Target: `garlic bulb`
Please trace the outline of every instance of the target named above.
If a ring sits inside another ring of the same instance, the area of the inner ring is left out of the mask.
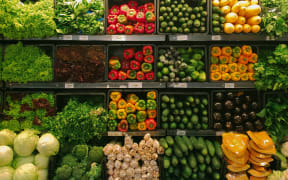
[[[157,166],[157,164],[156,160],[151,160],[150,163],[151,166]]]
[[[129,154],[126,154],[124,157],[124,162],[130,162],[132,158],[131,157]]]
[[[108,160],[112,160],[112,161],[116,160],[117,156],[113,153],[111,154],[110,154],[107,156]]]
[[[113,169],[114,167],[114,161],[112,160],[108,160],[108,163],[107,161],[106,165],[108,169]]]
[[[126,170],[129,166],[129,163],[125,162],[123,162],[121,166],[121,170],[122,169]]]
[[[157,153],[153,153],[151,158],[153,158],[151,159],[156,161],[158,158],[158,154]]]
[[[121,169],[120,168],[122,164],[119,160],[116,160],[115,163],[114,167],[117,169]]]
[[[113,144],[107,144],[103,149],[104,155],[106,156],[112,153],[113,149]]]
[[[114,170],[112,169],[108,169],[107,175],[108,174],[110,176],[112,176],[114,174]]]
[[[134,177],[135,173],[135,169],[131,167],[127,169],[126,172],[127,176],[130,177]]]
[[[122,153],[118,153],[117,156],[117,160],[121,161],[121,159],[122,161],[124,157]]]
[[[118,144],[117,144],[113,146],[113,153],[116,153],[117,154],[121,152],[121,146]]]
[[[150,139],[151,137],[150,133],[148,133],[144,135],[144,140],[146,141]]]
[[[139,167],[135,169],[135,174],[141,174],[142,172],[140,167]]]
[[[126,170],[122,169],[120,171],[120,177],[122,178],[126,176]]]

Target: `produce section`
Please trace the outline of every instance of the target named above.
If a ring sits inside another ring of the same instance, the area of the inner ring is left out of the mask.
[[[1,62],[0,75],[0,180],[50,180],[135,179],[208,180],[217,179],[285,180],[288,173],[287,152],[287,75],[286,65],[288,61],[287,34],[287,0],[240,0],[236,1],[226,0],[144,0],[135,1],[125,0],[35,0],[4,0],[0,5],[0,58]]]

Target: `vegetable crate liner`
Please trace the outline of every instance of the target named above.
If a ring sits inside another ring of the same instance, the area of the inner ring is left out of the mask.
[[[264,130],[263,123],[264,123],[262,119],[256,117],[256,114],[260,111],[262,107],[262,103],[261,101],[262,97],[261,93],[255,90],[251,89],[252,90],[244,89],[240,89],[236,90],[211,90],[211,100],[209,104],[211,104],[210,113],[210,117],[212,124],[212,128],[218,130],[222,130],[226,129],[225,126],[225,121],[222,120],[226,118],[225,113],[229,113],[227,116],[230,114],[230,120],[232,128],[225,130],[230,131],[245,132],[249,129],[257,130],[256,126],[263,127],[260,129]],[[239,108],[236,113],[236,99],[238,102],[238,95],[243,95],[239,98],[240,102],[237,106]],[[228,110],[224,106],[230,106],[227,101],[230,100],[232,104],[232,109]],[[236,118],[241,122],[235,127],[234,117],[241,116]],[[245,96],[249,96],[250,100],[249,101],[250,104],[246,104]],[[222,93],[222,97],[219,97],[217,101],[216,93]],[[255,110],[252,110],[252,102],[256,102],[253,106],[256,106]],[[218,104],[221,108],[221,110],[214,110]],[[221,127],[216,129],[216,123],[219,122]],[[227,93],[232,93],[234,97],[228,97]],[[216,119],[219,113],[221,120],[217,121]],[[243,107],[247,109],[243,114]],[[244,121],[249,122],[246,126]],[[247,120],[243,120],[243,116],[245,119]],[[256,120],[260,120],[256,123]],[[237,126],[239,129],[237,130]],[[215,113],[215,118],[214,116]]]
[[[211,1],[207,1],[205,6],[204,9],[207,13],[205,25],[206,29],[205,32],[201,33],[199,32],[195,33],[193,32],[188,33],[184,33],[185,34],[193,34],[204,35],[208,34],[209,30],[209,18],[208,14],[209,10],[209,2]],[[159,2],[164,0],[158,0],[157,3],[157,30],[158,34],[167,34],[165,35],[176,34],[183,35],[183,33],[166,33],[162,33],[158,30],[160,30],[160,24],[159,17],[161,16],[160,12],[160,8],[162,7]],[[186,2],[191,8],[195,8],[193,7],[197,6],[197,2],[199,2],[202,0],[185,0],[185,4]],[[179,0],[171,0],[171,5],[173,2],[174,1],[178,1],[179,3]],[[173,14],[173,16],[178,16],[175,14]],[[189,21],[191,18],[192,17],[189,17]],[[177,28],[180,27],[178,24]],[[189,28],[190,30],[193,28]],[[167,9],[167,7],[165,4],[164,7],[165,5]],[[178,18],[177,23],[179,20]],[[173,8],[172,11],[173,13]],[[169,12],[168,15],[169,17]],[[200,28],[199,26],[198,29]]]
[[[55,60],[55,65],[54,69],[55,73],[55,82],[88,82],[90,83],[95,82],[104,81],[105,77],[105,68],[106,50],[105,46],[87,45],[60,45],[56,47]]]
[[[259,56],[259,52],[258,46],[253,45],[248,43],[241,43],[243,42],[236,44],[232,43],[226,44],[214,44],[209,46],[208,55],[209,59],[208,57],[207,73],[208,81],[213,82],[246,82],[250,82],[251,80],[244,81],[242,80],[237,81],[233,81],[232,78],[228,81],[225,81],[221,79],[219,80],[212,80],[211,77],[211,68],[210,68],[212,64],[211,61],[213,57],[212,56],[212,47],[220,47],[221,51],[223,47],[231,47],[233,51],[233,49],[234,47],[239,46],[241,49],[243,45],[247,45],[252,47],[252,53],[256,53]],[[249,73],[248,68],[248,64],[254,64],[249,62],[248,61],[246,73]],[[237,60],[236,64],[238,65],[238,59],[240,58],[233,58]],[[218,60],[217,66],[221,65]],[[223,64],[227,64],[227,66],[232,63],[225,63]],[[229,56],[226,57],[232,57],[233,53]],[[219,57],[217,55],[217,57],[219,61]],[[238,72],[239,72],[238,68],[237,71]],[[230,75],[230,70],[229,73]],[[258,56],[258,60],[259,58]],[[229,62],[229,60],[227,61]],[[222,57],[222,54],[221,55]]]
[[[110,89],[108,90],[107,99],[107,112],[109,112],[109,104],[111,100],[110,97],[111,92],[119,92],[122,94],[122,98],[126,100],[127,95],[130,94],[136,94],[139,98],[140,101],[141,99],[146,101],[147,99],[146,94],[148,93],[146,92],[155,91],[156,93],[156,100],[155,98],[156,104],[156,112],[157,116],[153,119],[156,121],[157,125],[155,129],[150,131],[155,131],[160,128],[160,122],[158,114],[159,109],[157,101],[158,102],[159,100],[158,95],[158,91],[154,89]],[[142,132],[139,130],[130,130],[128,127],[128,132],[134,131],[137,132]],[[118,125],[120,121],[121,120],[116,118]],[[134,115],[137,111],[136,109],[135,113],[133,113]],[[117,129],[116,127],[116,131],[120,131]],[[145,111],[147,112],[147,108]],[[147,130],[148,132],[148,129]]]
[[[51,58],[52,64],[52,80],[48,81],[28,81],[28,83],[31,82],[31,83],[35,83],[40,82],[40,83],[49,82],[53,82],[54,80],[54,70],[53,72],[54,64],[54,58],[55,46],[51,44],[25,44],[23,43],[24,48],[26,46],[35,46],[40,48],[45,54]],[[4,46],[3,44],[3,57],[2,61],[4,61],[5,53],[7,46],[12,45],[14,44],[7,44]],[[1,77],[2,80],[3,69],[3,65],[1,69],[2,70]],[[14,82],[6,81],[8,82],[6,83],[16,83]],[[14,45],[16,45],[15,43]],[[1,57],[0,59],[1,61]]]
[[[170,47],[177,48],[192,48],[193,51],[194,47],[196,49],[203,49],[204,51],[204,57],[202,59],[204,58],[204,60],[201,60],[204,64],[203,70],[206,74],[206,81],[208,81],[209,76],[208,72],[209,72],[208,68],[209,70],[208,64],[209,66],[207,54],[208,52],[207,47],[204,45],[159,45],[161,46],[157,46],[157,54],[158,54],[157,58],[157,62],[161,61],[159,59],[159,51],[162,49],[169,49]],[[157,72],[159,72],[159,70],[157,67]],[[197,82],[194,80],[192,80],[192,82]],[[159,81],[159,78],[158,79]]]
[[[119,6],[123,4],[129,4],[127,3],[131,0],[120,0],[122,1],[116,0],[105,0],[105,17],[108,17],[109,15],[109,10],[113,7],[111,6],[117,5]],[[137,0],[138,6],[140,5],[144,5],[146,3],[154,3],[154,14],[156,18],[157,16],[157,0]],[[106,34],[107,34],[106,30],[109,25],[107,22],[107,18],[105,18],[105,30]],[[156,19],[155,23],[154,21],[155,27],[155,29],[153,33],[151,34],[155,34],[157,33],[156,29],[157,29],[156,25],[157,25],[156,21],[158,20]],[[135,34],[135,32],[134,31],[132,35],[150,35],[148,34]]]
[[[206,98],[208,102],[206,109],[207,113],[206,117],[207,115],[208,120],[207,125],[208,123],[208,128],[206,129],[210,129],[213,127],[212,122],[212,121],[209,115],[210,110],[210,96],[208,92],[183,92],[177,91],[175,92],[160,92],[159,95],[159,99],[158,106],[160,109],[160,111],[158,113],[158,117],[161,124],[162,126],[162,111],[167,108],[162,108],[162,96],[166,95],[170,98],[171,96],[175,97],[175,104],[177,103],[176,100],[177,99],[179,98],[182,99],[182,103],[183,102],[190,96],[194,97],[194,102],[195,100],[195,98],[200,98],[200,104],[202,103],[201,100],[201,98]],[[200,116],[204,116],[201,114],[202,110],[200,108],[198,114],[197,112],[198,120],[199,122],[196,124],[200,123],[200,119],[201,121],[203,119],[198,117]],[[186,112],[184,115],[178,115],[181,116],[181,120],[183,120],[183,117],[186,116]],[[187,110],[187,106],[186,108],[184,103],[183,105],[183,109]],[[169,118],[168,118],[167,122],[170,123],[172,123]],[[188,130],[186,126],[188,125],[186,123],[185,125],[185,130]],[[193,125],[193,129],[190,130],[196,130],[194,126]],[[166,107],[169,109],[173,111],[174,110],[169,108],[171,107]],[[189,118],[188,123],[192,121]],[[169,126],[168,129],[168,130],[172,130]],[[191,106],[191,111],[193,111],[193,108]],[[192,112],[192,116],[193,115],[196,113]],[[203,130],[202,127],[198,130]],[[179,128],[174,128],[177,129],[181,129]],[[174,118],[175,120],[175,116],[174,114]],[[177,124],[180,122],[176,122]]]
[[[109,63],[110,58],[114,56],[119,57],[120,63],[124,59],[123,56],[123,51],[128,48],[133,48],[136,50],[133,52],[141,51],[142,53],[142,48],[147,45],[148,45],[152,46],[153,50],[154,61],[152,64],[152,72],[154,72],[154,76],[153,80],[140,80],[146,82],[151,82],[156,81],[157,77],[157,69],[156,65],[157,61],[157,49],[155,45],[147,44],[140,45],[138,44],[122,44],[120,45],[108,45],[107,52],[106,64],[105,71],[105,79],[108,81],[112,81],[117,82],[115,81],[123,82],[123,80],[110,80],[108,76],[109,72],[110,72]],[[139,80],[135,79],[136,80],[128,79],[128,77],[125,81],[134,82],[132,81],[139,82]],[[133,58],[128,61],[135,60],[134,56]],[[139,64],[143,64],[145,62],[143,61]],[[129,63],[129,70],[131,70],[130,65]],[[140,69],[135,71],[141,71],[141,66]],[[144,55],[143,58],[145,57]]]

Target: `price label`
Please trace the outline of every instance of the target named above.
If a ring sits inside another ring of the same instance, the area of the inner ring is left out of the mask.
[[[187,41],[188,39],[188,35],[178,35],[177,38],[178,41]]]
[[[120,85],[119,88],[127,88],[127,85]]]
[[[142,82],[129,82],[128,84],[128,88],[142,88]]]
[[[126,41],[126,36],[124,35],[112,35],[112,41]]]
[[[224,131],[216,131],[216,136],[222,136],[223,132]]]
[[[87,41],[89,39],[87,35],[83,36],[85,35],[80,35],[79,38],[79,40],[83,41]]]
[[[235,84],[233,83],[225,83],[225,88],[235,88]]]
[[[186,135],[186,131],[184,130],[177,130],[176,135],[179,136],[185,136]]]
[[[122,132],[114,131],[108,131],[108,136],[122,136]]]
[[[174,86],[174,88],[187,88],[188,86],[188,84],[186,83],[175,83]]]
[[[110,88],[110,86],[111,85],[107,84],[106,88]]]
[[[74,88],[74,83],[65,83],[65,88]]]
[[[72,35],[63,35],[63,40],[72,40]]]
[[[212,40],[221,40],[221,36],[219,35],[213,35],[212,38]]]

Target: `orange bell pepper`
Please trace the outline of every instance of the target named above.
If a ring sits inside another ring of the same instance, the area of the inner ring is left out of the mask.
[[[253,63],[257,63],[258,59],[258,55],[256,53],[252,53],[250,57],[248,59],[249,62]]]
[[[228,73],[223,73],[222,76],[222,80],[225,81],[229,81],[231,79],[231,75]]]
[[[249,80],[251,81],[255,81],[256,80],[254,76],[256,75],[253,73],[248,73]]]
[[[240,79],[243,81],[247,81],[249,78],[248,73],[244,73],[240,75]]]
[[[112,110],[117,110],[117,102],[115,101],[110,101],[109,104],[109,109]]]
[[[221,54],[221,48],[217,46],[213,47],[212,47],[211,51],[211,55],[214,56],[220,56]]]
[[[156,97],[156,92],[154,91],[150,91],[148,92],[147,93],[147,98],[150,99],[156,99],[157,95]]]
[[[233,63],[237,63],[237,58],[233,57],[234,56],[229,56],[228,64],[229,62],[229,64]]]
[[[110,95],[110,99],[111,97],[112,101],[116,101],[117,102],[121,99],[122,95],[120,92],[111,92]]]
[[[152,118],[152,119],[156,118],[157,114],[157,111],[155,110],[147,110],[148,118]]]
[[[247,56],[241,55],[238,60],[238,63],[243,64],[247,64],[249,60],[249,58]]]
[[[118,109],[125,109],[127,105],[127,103],[124,99],[120,99],[118,102]]]
[[[235,63],[231,63],[233,64],[228,64],[228,66],[229,72],[234,73],[232,72],[237,72],[237,64]]]
[[[146,126],[145,122],[139,122],[137,126],[138,130],[142,131],[146,130]]]
[[[211,73],[215,72],[219,72],[219,65],[213,64],[211,64],[210,68],[210,72],[213,72]]]
[[[210,79],[213,81],[217,81],[221,79],[221,73],[219,72],[214,72],[216,73],[211,73],[210,75]]]
[[[223,73],[228,73],[229,71],[228,65],[224,64],[220,64],[219,67],[220,72]]]
[[[234,81],[238,81],[242,78],[240,76],[242,75],[238,72],[235,72],[231,74],[231,79]]]
[[[247,66],[244,64],[238,64],[238,71],[241,73],[246,73],[247,69]]]
[[[237,133],[229,132],[227,133],[223,133],[222,136],[222,142],[225,148],[229,151],[236,155],[238,157],[240,157],[244,155],[247,151],[248,143],[249,139],[247,135]]]
[[[222,64],[227,64],[229,60],[229,57],[227,56],[219,56],[219,63]]]
[[[232,53],[232,48],[228,46],[224,46],[226,47],[222,47],[222,55],[225,56],[230,56]]]
[[[248,71],[252,73],[254,73],[254,67],[253,69],[254,64],[248,64]]]
[[[241,47],[242,53],[243,55],[250,56],[252,53],[252,47],[248,45],[244,45]]]
[[[138,95],[137,97],[136,94],[128,94],[126,97],[127,102],[133,104],[134,106],[139,99]]]
[[[126,112],[129,113],[134,113],[136,111],[136,107],[132,104],[131,103],[127,103],[126,108]]]

